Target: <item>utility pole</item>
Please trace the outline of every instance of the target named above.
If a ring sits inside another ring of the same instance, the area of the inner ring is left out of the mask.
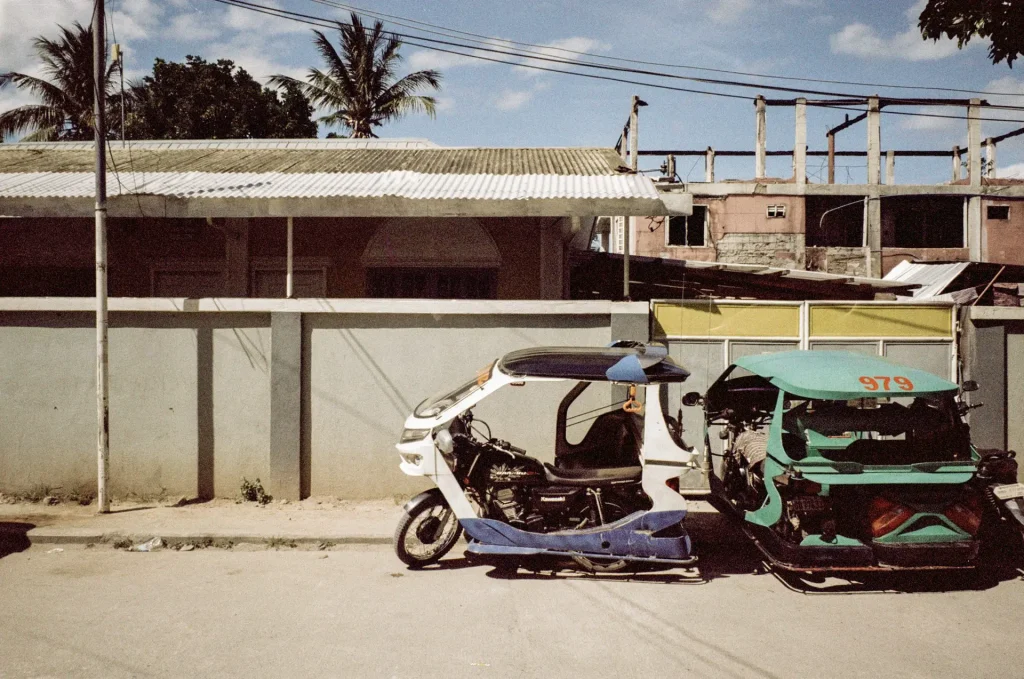
[[[107,485],[109,474],[109,419],[107,277],[106,220],[105,115],[105,61],[104,0],[95,0],[93,19],[95,170],[95,264],[96,286],[96,372],[98,507],[100,513],[109,513],[110,505]]]

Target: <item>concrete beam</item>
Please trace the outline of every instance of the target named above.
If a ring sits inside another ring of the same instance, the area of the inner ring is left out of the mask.
[[[301,394],[302,314],[279,312],[271,314],[271,352],[270,455],[270,481],[268,490],[276,498],[295,500],[301,499]]]
[[[982,237],[982,199],[977,196],[971,196],[967,202],[967,241],[966,246],[969,250],[969,256],[972,261],[985,261],[984,257]]]
[[[484,200],[472,199],[413,199],[386,197],[255,198],[214,198],[128,195],[108,198],[108,216],[119,218],[200,218],[323,217],[454,217],[551,217],[604,215],[659,216],[666,214],[664,206],[656,198],[577,198]],[[34,218],[51,217],[93,217],[95,203],[91,197],[65,198],[43,197],[0,197],[0,215]]]
[[[766,177],[766,106],[764,97],[759,95],[755,100],[756,120],[755,130],[756,134],[755,149],[755,179],[760,179]]]
[[[793,183],[758,183],[752,182],[741,182],[692,183],[680,185],[659,186],[659,191],[676,190],[682,189],[696,197],[716,197],[732,195],[817,196],[864,196],[874,189],[880,196],[952,196],[991,195],[1001,198],[1024,198],[1024,185],[987,186],[975,187],[949,184],[923,185],[899,184],[895,185],[841,184],[830,184],[809,183],[803,186],[797,186]]]
[[[881,179],[880,175],[881,163],[880,151],[881,143],[880,112],[878,96],[868,98],[867,127],[867,183],[874,185],[881,184]]]
[[[895,155],[893,150],[889,150],[886,154],[885,184],[890,186],[895,184]]]
[[[980,99],[970,99],[968,110],[968,175],[971,186],[977,187],[981,185],[981,140],[980,117]]]
[[[793,160],[793,168],[795,181],[799,185],[806,184],[807,135],[806,116],[806,99],[802,98],[796,99],[795,114],[795,136]]]

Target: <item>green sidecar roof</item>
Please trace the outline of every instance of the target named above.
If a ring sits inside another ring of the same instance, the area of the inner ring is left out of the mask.
[[[958,391],[957,385],[928,372],[906,366],[878,357],[843,351],[812,351],[797,350],[741,357],[734,360],[734,365],[766,379],[775,386],[793,395],[806,398],[840,400],[879,396],[904,396]]]

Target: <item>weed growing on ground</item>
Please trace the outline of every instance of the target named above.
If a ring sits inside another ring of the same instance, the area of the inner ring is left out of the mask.
[[[112,543],[113,548],[118,549],[127,549],[131,548],[133,544],[131,540],[125,537],[121,537],[114,540]]]
[[[266,541],[267,549],[293,548],[293,549],[297,547],[296,541],[276,537],[272,537]]]
[[[250,482],[247,478],[243,477],[240,490],[242,499],[246,501],[255,502],[261,505],[265,505],[271,502],[273,498],[270,494],[266,493],[258,476],[254,481]]]

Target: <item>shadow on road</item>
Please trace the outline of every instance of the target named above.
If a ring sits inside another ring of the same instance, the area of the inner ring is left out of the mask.
[[[35,524],[24,522],[12,522],[0,521],[0,559],[8,555],[26,550],[30,547],[31,543],[27,535],[29,531],[35,528]]]

